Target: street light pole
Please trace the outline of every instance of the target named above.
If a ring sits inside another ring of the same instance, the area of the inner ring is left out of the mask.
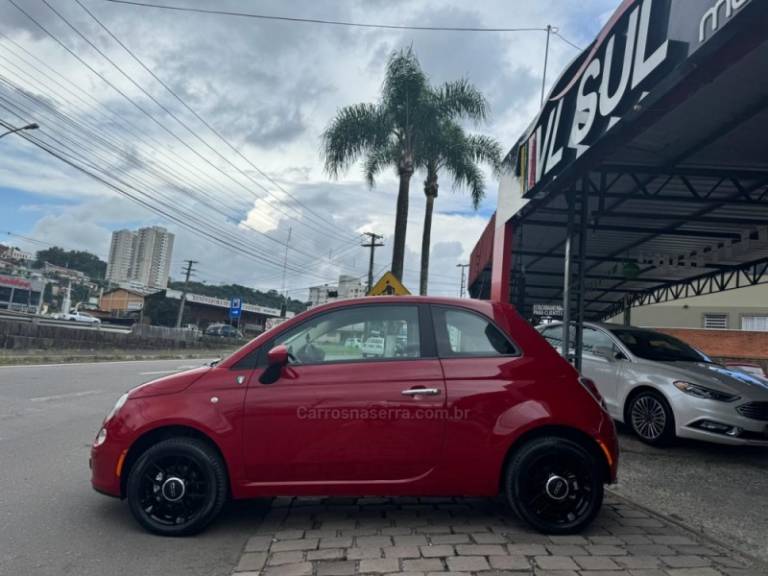
[[[32,123],[25,126],[11,129],[1,134],[0,133],[0,138],[4,137],[11,134],[26,130],[35,130],[39,128],[39,125],[36,123]]]

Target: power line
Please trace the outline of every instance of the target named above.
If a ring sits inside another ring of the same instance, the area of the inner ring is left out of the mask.
[[[174,98],[199,121],[214,134],[231,150],[246,162],[263,177],[273,184],[281,191],[307,211],[315,215],[322,224],[330,226],[326,222],[327,215],[323,215],[303,203],[271,177],[263,171],[241,152],[184,100],[150,68],[94,14],[79,0],[74,1],[121,47]]]
[[[103,140],[97,131],[94,135],[94,132],[90,132],[88,135],[87,141],[91,141],[95,139],[98,140],[103,141]],[[265,234],[258,230],[253,228],[247,224],[242,224],[247,228],[251,229],[261,234],[266,238],[279,243],[279,241]],[[64,114],[65,120],[68,120],[73,123],[76,127],[79,126],[77,122],[73,121]],[[22,95],[30,99],[30,94],[26,91],[21,91]],[[61,116],[63,115],[57,110],[51,107],[54,114]],[[214,207],[211,208],[217,211],[223,215],[225,219],[229,219],[229,217],[221,212]],[[312,259],[316,258],[314,255],[308,254],[302,251],[303,254],[305,254]],[[114,153],[118,154],[119,150]],[[64,138],[73,141],[66,137]],[[139,167],[144,168],[144,165]],[[157,175],[162,178],[160,174]],[[204,203],[206,201],[200,200]],[[206,204],[210,207],[212,205]],[[355,239],[355,244],[357,241]]]
[[[45,5],[94,50],[109,63],[124,77],[164,112],[172,118],[191,135],[225,162],[247,179],[263,190],[270,197],[274,194],[219,152],[167,107],[159,101],[103,51],[46,0],[41,0]],[[258,199],[262,199],[272,206],[266,198],[261,198],[231,175],[221,169],[187,143],[133,100],[75,53],[30,15],[16,4],[15,0],[7,0],[47,34],[124,98],[170,136],[181,143],[187,149],[235,184]],[[274,208],[290,217],[278,204]],[[332,233],[319,231],[327,235]],[[338,234],[334,229],[333,234]]]
[[[474,32],[536,32],[546,30],[546,28],[534,27],[520,27],[498,28],[447,26],[421,26],[368,23],[323,19],[317,19],[281,16],[259,14],[182,6],[162,5],[144,2],[138,2],[130,0],[104,0],[109,2],[143,7],[204,14],[230,16],[299,23],[319,24],[350,27],[383,29],[427,31]]]

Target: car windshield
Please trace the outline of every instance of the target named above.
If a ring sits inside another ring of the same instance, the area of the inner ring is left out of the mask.
[[[652,331],[624,329],[613,329],[612,333],[629,349],[632,354],[640,358],[657,361],[670,362],[680,361],[685,362],[712,362],[707,356],[678,339],[668,335]]]

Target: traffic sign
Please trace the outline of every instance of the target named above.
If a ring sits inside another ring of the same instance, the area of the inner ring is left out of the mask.
[[[234,297],[230,299],[229,316],[232,319],[238,319],[241,317],[242,307],[242,299],[238,297]]]
[[[398,295],[402,296],[411,294],[405,287],[392,273],[388,271],[378,280],[370,290],[368,294],[370,296],[393,295]]]

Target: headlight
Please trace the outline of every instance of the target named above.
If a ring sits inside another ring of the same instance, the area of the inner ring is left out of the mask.
[[[739,396],[718,391],[698,385],[683,381],[674,381],[674,386],[683,392],[689,394],[698,398],[707,399],[725,402],[731,402],[737,400]]]
[[[107,437],[107,432],[106,428],[102,427],[99,432],[94,442],[94,447],[98,447],[102,445],[105,441]]]
[[[127,392],[120,396],[115,405],[110,412],[106,418],[105,422],[110,420],[111,418],[115,416],[118,411],[124,406],[128,398],[128,394]]]

